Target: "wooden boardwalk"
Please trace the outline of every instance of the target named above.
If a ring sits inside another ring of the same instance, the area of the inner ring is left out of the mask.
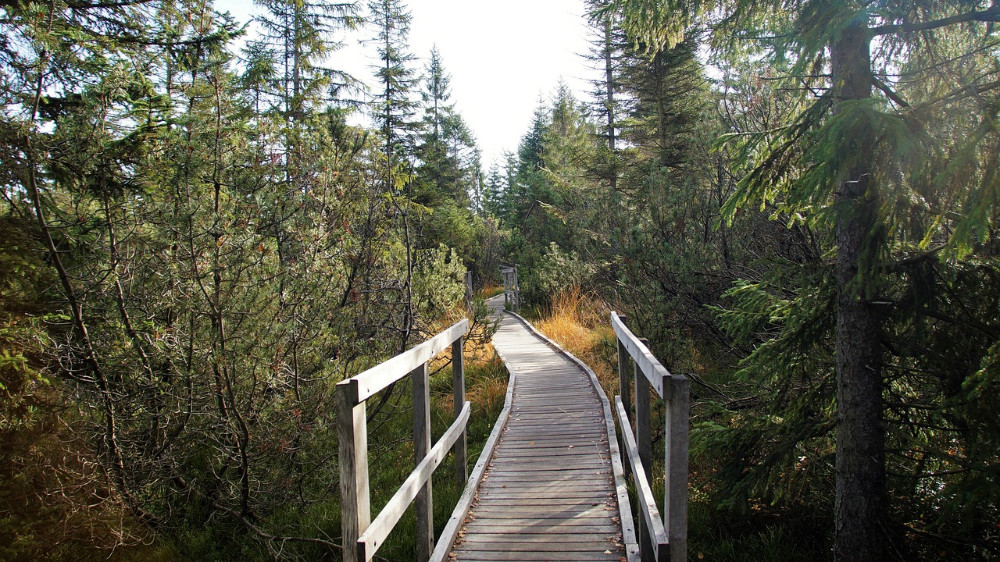
[[[457,560],[636,560],[635,539],[609,405],[590,370],[551,344],[516,316],[505,313],[493,343],[512,374],[507,415],[499,420],[492,455],[484,463],[480,484],[448,559]]]

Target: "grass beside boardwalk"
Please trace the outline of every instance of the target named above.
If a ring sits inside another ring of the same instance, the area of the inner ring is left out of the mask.
[[[503,294],[505,288],[501,285],[486,284],[483,288],[480,294],[481,294],[482,298],[487,299],[500,294]]]
[[[553,299],[551,308],[532,321],[537,329],[589,366],[596,374],[610,400],[617,393],[618,383],[616,368],[616,340],[614,332],[610,325],[610,311],[604,303],[577,288],[573,288],[556,295]]]

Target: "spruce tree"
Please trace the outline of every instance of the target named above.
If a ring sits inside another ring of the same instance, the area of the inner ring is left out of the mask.
[[[391,172],[386,177],[386,188],[392,190],[396,189],[391,171],[402,164],[408,164],[413,145],[413,135],[417,126],[414,118],[417,110],[417,102],[413,99],[418,82],[418,78],[412,66],[415,58],[408,50],[408,38],[411,15],[402,0],[374,0],[369,2],[369,24],[375,28],[374,38],[379,64],[373,68],[377,81],[375,96],[370,108],[373,121],[381,134],[386,167]]]
[[[992,143],[997,129],[982,122],[971,143],[934,126],[934,118],[964,122],[969,96],[996,99],[996,66],[979,64],[976,54],[996,41],[995,23],[1000,20],[1000,8],[984,2],[778,3],[622,0],[627,24],[653,50],[676,43],[696,18],[714,28],[718,53],[750,47],[775,67],[794,61],[784,83],[799,92],[805,103],[778,128],[734,140],[753,167],[728,205],[730,215],[749,204],[775,205],[815,227],[830,227],[835,240],[836,482],[833,552],[835,560],[883,560],[906,549],[899,538],[908,528],[890,524],[887,482],[887,439],[897,431],[913,430],[921,408],[902,401],[887,409],[901,390],[906,365],[920,354],[900,353],[886,335],[899,328],[886,321],[902,307],[889,294],[907,278],[898,274],[903,263],[937,261],[927,250],[933,240],[960,256],[972,250],[967,233],[984,233],[996,212],[988,197],[993,174],[964,174],[941,157],[935,146],[962,146],[964,164],[978,170],[985,154],[979,147]],[[919,82],[933,83],[940,70],[957,79],[950,91],[914,104],[904,93],[920,91]],[[908,203],[946,185],[963,195],[939,207]],[[915,244],[904,235],[906,223],[919,222],[924,238]],[[933,161],[941,172],[929,175],[927,165]],[[952,65],[958,61],[972,65],[965,72]],[[896,73],[903,65],[909,68],[905,76]]]
[[[414,119],[417,105],[413,98],[418,80],[411,65],[415,57],[408,52],[408,38],[411,15],[402,0],[373,0],[368,3],[370,25],[375,27],[374,42],[380,63],[374,69],[378,81],[377,92],[370,106],[373,121],[381,135],[382,148],[378,163],[381,192],[389,196],[402,233],[405,253],[405,270],[399,307],[398,330],[400,334],[399,352],[406,350],[414,325],[414,304],[412,283],[414,270],[415,233],[411,231],[411,197],[414,135],[417,125]]]

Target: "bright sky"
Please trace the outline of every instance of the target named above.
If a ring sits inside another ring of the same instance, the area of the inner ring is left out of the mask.
[[[504,3],[463,0],[410,0],[405,2],[411,13],[410,52],[419,58],[417,71],[423,73],[432,46],[437,44],[445,70],[451,75],[452,102],[475,134],[483,155],[484,168],[500,160],[504,151],[515,151],[520,138],[528,131],[533,113],[541,98],[548,102],[561,78],[581,101],[588,99],[589,79],[595,74],[583,56],[588,50],[584,0],[508,0]],[[342,38],[348,47],[334,54],[329,66],[347,71],[371,84],[370,66],[375,63],[374,45],[360,46],[359,42],[373,36],[372,30],[362,30]],[[217,9],[230,11],[238,20],[245,21],[253,8],[247,0],[216,0]]]

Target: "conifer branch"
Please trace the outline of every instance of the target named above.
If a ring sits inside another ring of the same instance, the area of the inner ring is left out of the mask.
[[[926,31],[961,23],[976,22],[1000,22],[1000,6],[991,6],[989,9],[969,12],[927,22],[893,24],[874,27],[869,30],[873,36],[877,36],[901,33],[912,33],[922,31]]]
[[[904,100],[885,83],[876,77],[872,75],[872,84],[881,91],[891,100],[899,106],[904,108],[908,108],[911,106]]]

